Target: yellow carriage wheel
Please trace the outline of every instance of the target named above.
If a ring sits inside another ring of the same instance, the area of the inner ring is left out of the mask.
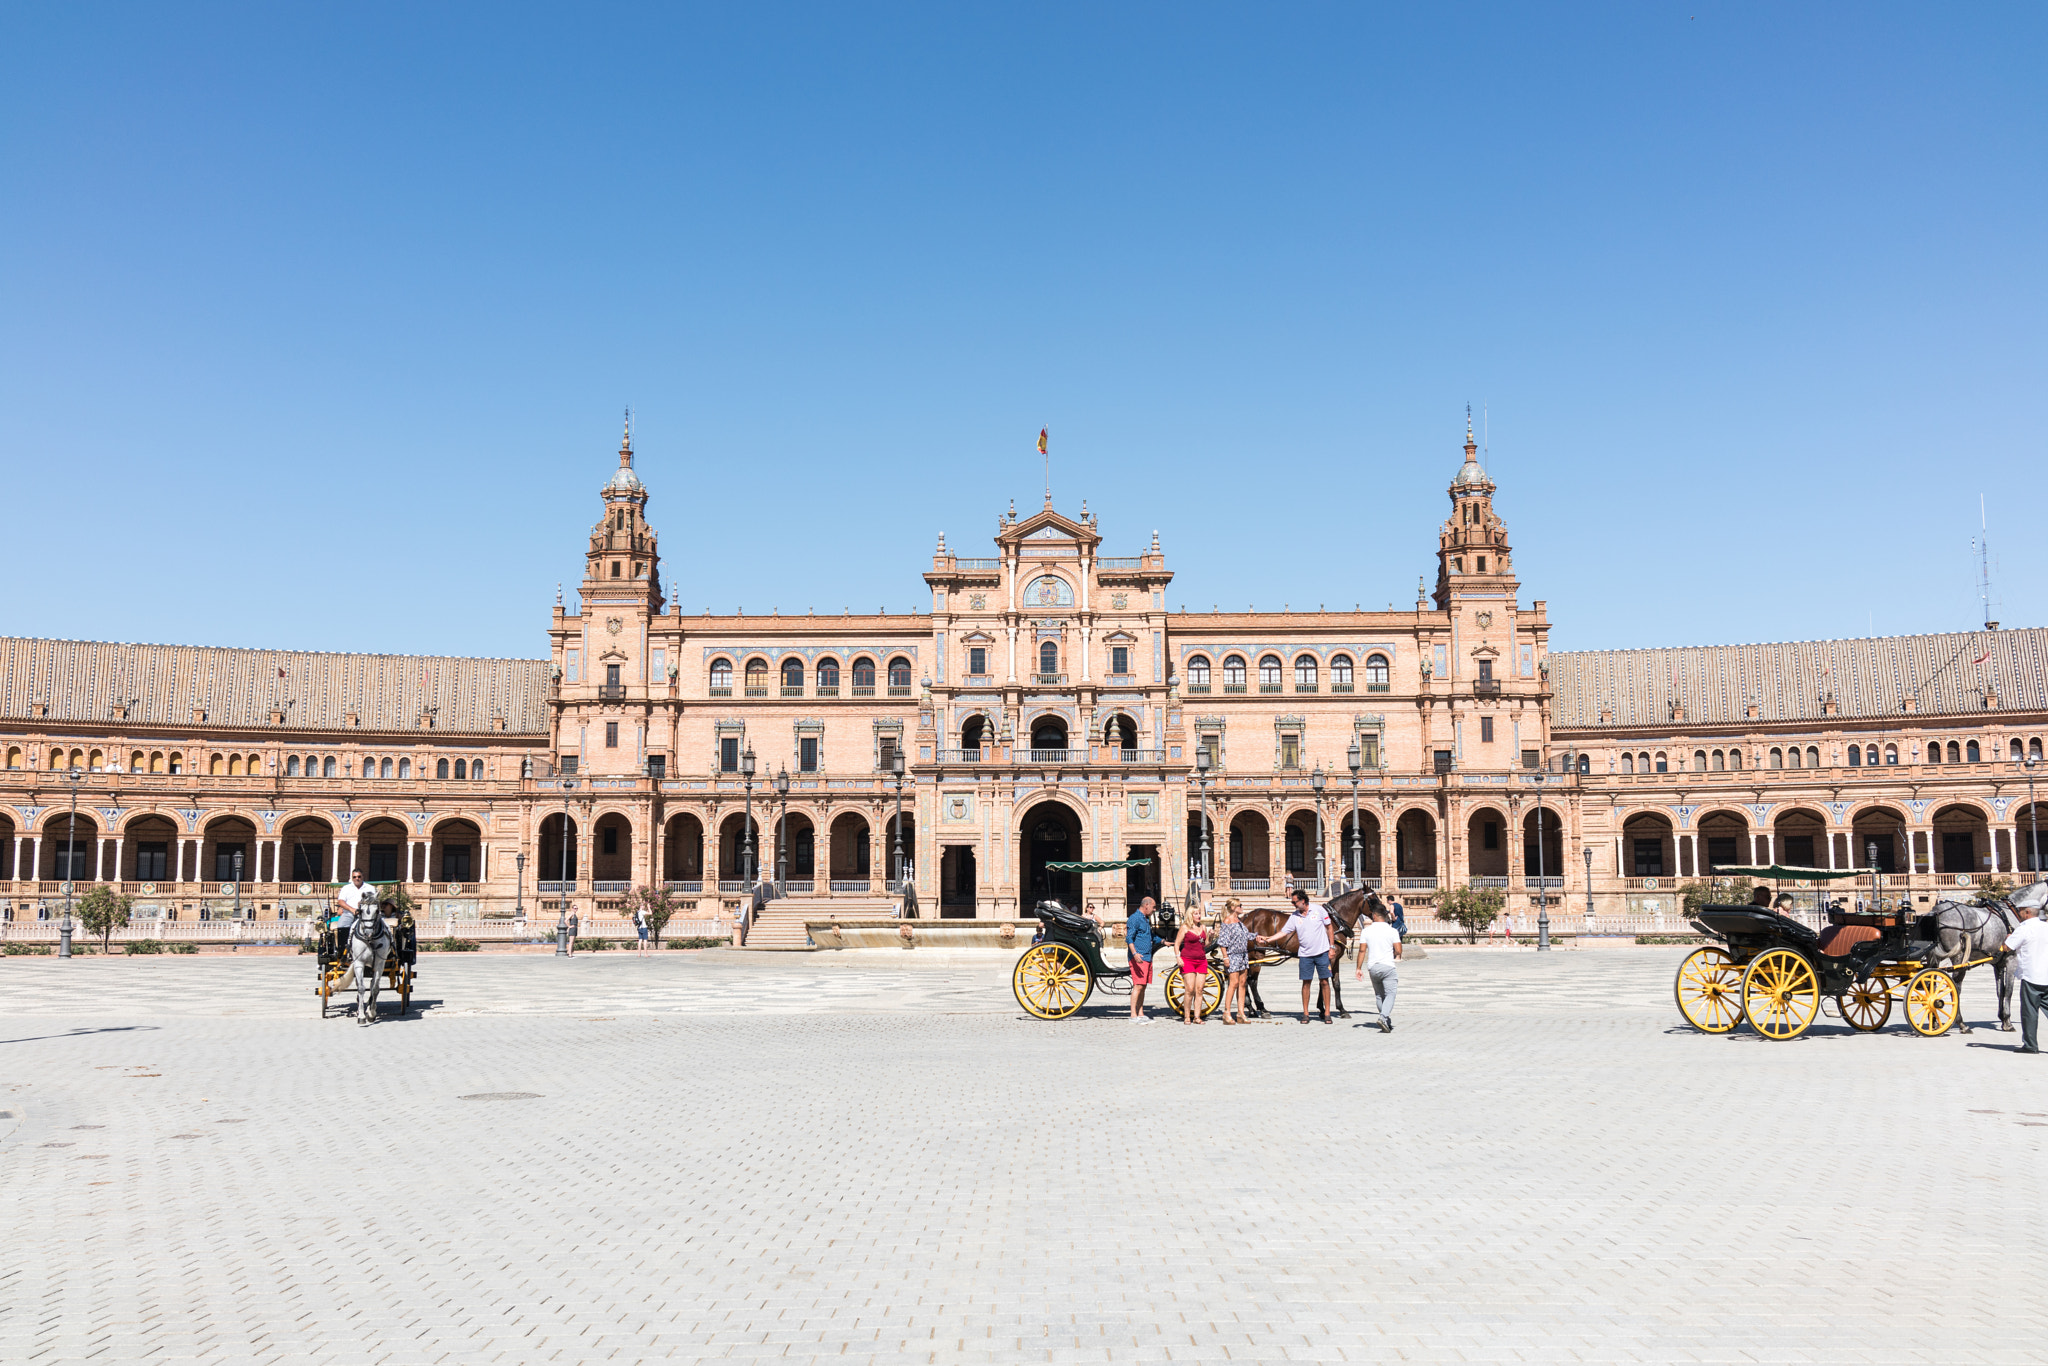
[[[1674,982],[1674,994],[1680,1014],[1696,1029],[1709,1034],[1724,1034],[1732,1031],[1742,1018],[1741,993],[1742,969],[1726,951],[1716,946],[1694,950],[1681,963]]]
[[[1042,1019],[1062,1019],[1074,1014],[1089,997],[1093,984],[1090,968],[1079,952],[1070,945],[1053,942],[1033,946],[1020,957],[1013,971],[1013,991],[1020,1005],[1031,1014]]]
[[[1953,980],[1945,970],[1928,968],[1915,973],[1906,984],[1904,1006],[1907,1020],[1911,1027],[1924,1036],[1933,1037],[1943,1034],[1956,1023],[1960,1011],[1959,995]]]
[[[1858,983],[1836,997],[1837,1006],[1843,1020],[1859,1031],[1873,1032],[1882,1028],[1888,1021],[1892,1006],[1892,1001],[1888,983],[1878,978],[1872,978]]]
[[[1754,1029],[1769,1040],[1793,1039],[1810,1027],[1819,1014],[1818,980],[1811,964],[1797,950],[1776,948],[1763,952],[1749,964],[1742,977],[1742,1011]]]
[[[1225,987],[1223,975],[1213,969],[1205,974],[1200,1008],[1202,1018],[1220,1009]],[[1169,967],[1164,983],[1164,991],[1167,1007],[1177,1015],[1182,1012],[1185,987],[1183,974],[1179,966]]]

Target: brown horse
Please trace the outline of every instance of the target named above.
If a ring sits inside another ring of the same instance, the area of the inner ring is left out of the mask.
[[[1350,1018],[1342,1004],[1340,967],[1371,911],[1381,904],[1376,894],[1366,888],[1344,893],[1324,904],[1332,919],[1331,978],[1333,1007],[1338,1017]],[[1243,912],[1242,921],[1253,936],[1283,935],[1274,945],[1254,945],[1247,977],[1247,993],[1255,1013],[1264,1018],[1269,1014],[1259,993],[1260,954],[1267,955],[1266,966],[1274,966],[1273,953],[1289,959],[1298,955],[1297,937],[1291,932],[1283,933],[1290,913],[1282,910],[1263,909]]]

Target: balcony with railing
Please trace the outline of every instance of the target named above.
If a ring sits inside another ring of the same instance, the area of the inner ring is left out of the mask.
[[[1035,673],[1031,675],[1035,684],[1041,686],[1057,686],[1066,684],[1068,680],[1068,675],[1064,673]]]
[[[1027,751],[1028,762],[1038,764],[1064,764],[1086,761],[1086,751],[1063,748],[1032,748]]]
[[[892,684],[887,687],[887,695],[891,697],[910,697],[913,692],[912,686],[907,684]]]
[[[1479,679],[1474,681],[1472,686],[1474,695],[1481,697],[1499,697],[1503,691],[1500,681],[1491,679]]]
[[[804,688],[800,685],[791,685],[785,684],[780,686],[780,695],[785,698],[799,698],[804,696]]]
[[[1128,764],[1165,762],[1166,750],[1158,748],[1125,748],[1117,751],[1122,763]]]
[[[1230,891],[1263,892],[1271,889],[1271,879],[1267,877],[1247,877],[1233,876],[1228,879]]]
[[[663,885],[665,890],[673,892],[701,894],[704,889],[704,884],[702,879],[667,880]]]
[[[853,684],[850,689],[850,694],[855,697],[873,697],[877,693],[874,684]]]
[[[1397,891],[1435,891],[1439,881],[1435,876],[1403,875],[1396,878]]]
[[[950,763],[954,764],[979,763],[983,761],[984,750],[980,748],[965,748],[963,749],[939,749],[938,754],[938,762],[944,764]]]
[[[1134,557],[1098,557],[1095,562],[1098,568],[1104,571],[1129,570],[1138,570],[1143,568],[1144,561],[1142,556]]]
[[[626,685],[606,683],[599,686],[598,693],[600,700],[609,701],[623,701],[627,696]]]
[[[1391,684],[1387,682],[1368,682],[1365,689],[1369,693],[1387,693],[1391,691]]]

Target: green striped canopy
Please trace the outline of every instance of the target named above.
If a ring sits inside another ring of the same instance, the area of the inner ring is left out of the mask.
[[[1765,866],[1741,866],[1717,865],[1712,869],[1713,876],[1732,876],[1789,880],[1829,880],[1862,875],[1872,870],[1866,869],[1833,870],[1783,866],[1774,864]]]
[[[1067,862],[1048,861],[1043,866],[1048,869],[1064,871],[1095,872],[1104,872],[1151,865],[1152,859],[1131,859],[1125,860],[1085,861]]]

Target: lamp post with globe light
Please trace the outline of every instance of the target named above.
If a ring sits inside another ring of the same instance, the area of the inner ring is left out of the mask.
[[[1359,741],[1355,736],[1346,753],[1353,795],[1350,849],[1350,877],[1362,887],[1363,881],[1362,843],[1360,832],[1359,799],[1359,787],[1362,769],[1362,753]]]

